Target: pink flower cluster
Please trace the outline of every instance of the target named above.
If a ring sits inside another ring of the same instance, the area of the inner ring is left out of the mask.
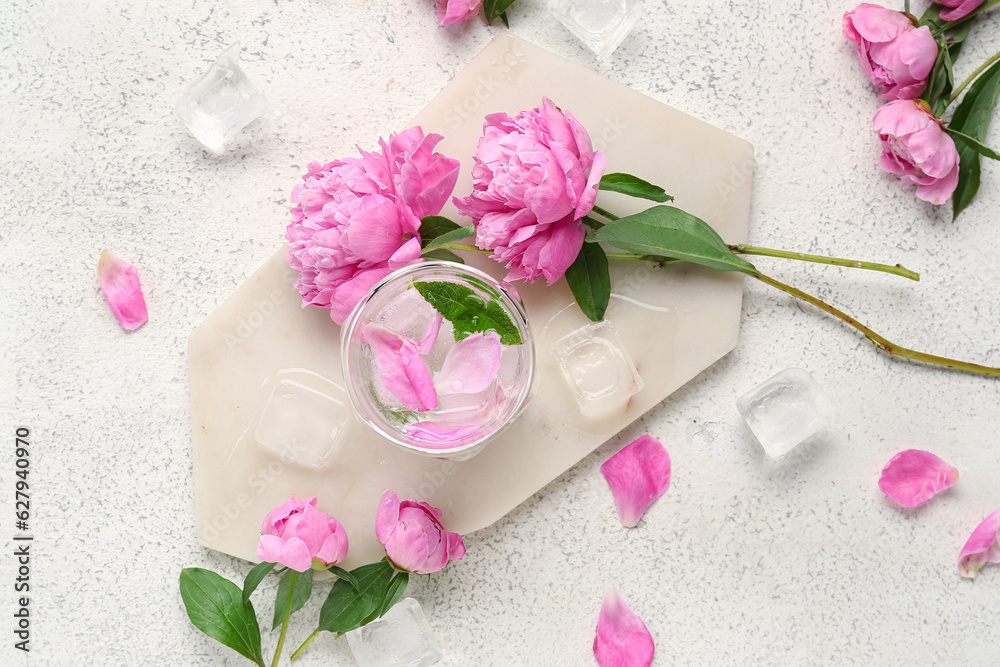
[[[494,259],[505,263],[509,271],[505,280],[525,279],[530,283],[542,275],[550,285],[561,277],[577,257],[584,241],[585,227],[581,221],[594,207],[599,182],[605,171],[606,161],[602,153],[594,150],[588,133],[572,114],[559,109],[546,97],[539,108],[521,112],[514,118],[503,112],[486,115],[482,136],[477,146],[473,171],[473,194],[452,200],[461,212],[475,220],[477,247],[493,251]]]
[[[439,213],[455,186],[460,164],[433,151],[442,137],[433,133],[425,136],[421,128],[415,127],[390,137],[388,142],[380,140],[381,151],[374,153],[360,151],[361,157],[334,161],[326,164],[311,163],[303,183],[292,191],[292,220],[286,231],[290,265],[299,273],[296,285],[303,297],[303,306],[312,305],[330,309],[332,319],[340,325],[364,295],[380,280],[394,270],[420,261],[421,243],[419,232],[422,217]]]
[[[348,539],[341,524],[334,518],[316,509],[317,501],[315,497],[298,500],[293,496],[287,503],[269,512],[263,523],[256,555],[261,561],[278,563],[298,572],[303,572],[310,568],[325,569],[342,561],[348,552]],[[385,489],[376,515],[376,536],[385,547],[388,560],[398,570],[426,574],[435,572],[464,556],[465,550],[463,539],[459,534],[447,531],[441,523],[441,511],[425,503],[408,500],[401,503],[395,493]]]
[[[939,52],[938,45],[927,26],[917,26],[912,16],[865,2],[843,16],[843,33],[846,39],[855,44],[861,66],[869,80],[881,91],[880,97],[891,101],[878,111],[873,120],[873,129],[881,140],[882,152],[879,163],[884,170],[901,177],[903,186],[917,185],[917,197],[935,204],[942,204],[954,193],[959,177],[959,155],[953,140],[946,132],[942,121],[933,115],[929,107],[918,99],[925,89]],[[954,12],[940,14],[944,20],[954,20],[973,10],[982,0],[965,2]],[[942,3],[950,6],[959,6],[959,0]]]

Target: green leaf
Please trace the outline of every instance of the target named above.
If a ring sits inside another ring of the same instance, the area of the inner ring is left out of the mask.
[[[591,320],[596,322],[603,320],[610,298],[611,285],[607,258],[605,252],[598,243],[585,243],[573,263],[566,271],[565,278],[582,312]]]
[[[183,568],[179,580],[181,595],[188,615],[192,623],[205,634],[234,650],[259,665],[263,665],[260,631],[252,604],[243,602],[242,591],[238,586],[214,572],[200,568]]]
[[[950,136],[964,143],[975,150],[979,154],[985,157],[996,160],[1000,160],[1000,153],[989,148],[976,139],[955,130],[949,128],[947,131]]]
[[[290,616],[303,607],[311,595],[313,580],[313,572],[310,568],[298,574],[292,601]],[[275,601],[272,631],[280,626],[283,621],[291,577],[294,571],[290,569],[284,573],[280,581]]]
[[[483,7],[487,22],[491,23],[496,19],[501,16],[510,5],[513,4],[514,0],[484,0]]]
[[[359,585],[356,579],[352,573],[336,565],[331,565],[327,570],[339,578],[346,581],[356,590],[359,590]]]
[[[604,223],[597,220],[588,216],[584,216],[582,219],[583,224],[593,230],[597,230],[604,226]]]
[[[504,12],[500,14],[500,16],[501,20],[505,27],[509,29],[510,25],[509,26],[509,21],[506,12]]]
[[[454,262],[460,264],[465,264],[464,260],[458,255],[450,250],[442,249],[439,249],[422,253],[422,258],[429,259]]]
[[[492,300],[486,302],[469,287],[451,282],[436,281],[434,282],[415,282],[414,286],[427,302],[453,324],[455,341],[460,341],[473,333],[493,331],[500,335],[501,345],[520,345],[522,341],[518,329],[498,301]]]
[[[675,207],[656,206],[634,215],[621,218],[606,225],[594,234],[597,239],[629,252],[667,257],[696,263],[716,270],[741,272],[753,275],[757,273],[754,266],[736,255],[710,226],[702,220]]]
[[[426,216],[421,219],[419,230],[421,238],[422,247],[426,247],[428,243],[443,234],[461,228],[458,224],[448,218],[441,216]]]
[[[384,615],[389,609],[397,603],[404,593],[408,582],[409,573],[403,572],[399,572],[392,580],[386,590],[384,596],[377,609],[364,620],[361,625],[365,625]]]
[[[378,609],[384,599],[394,572],[393,567],[384,559],[376,563],[359,567],[352,571],[358,585],[356,590],[344,579],[337,579],[321,609],[318,630],[341,634],[361,626],[366,618]]]
[[[423,246],[425,252],[437,250],[444,244],[456,242],[475,235],[475,229],[474,225],[467,225],[469,226],[459,227],[441,234]]]
[[[276,563],[272,563],[262,562],[253,568],[247,575],[245,579],[242,594],[243,603],[249,602],[250,596],[269,573],[275,567]]]
[[[618,192],[630,196],[660,202],[672,201],[674,198],[666,193],[664,189],[639,178],[625,173],[604,174],[599,185],[599,190]]]
[[[993,112],[1000,94],[1000,60],[979,76],[971,85],[957,108],[948,128],[982,142],[985,138]],[[971,146],[963,142],[957,147],[960,160],[959,181],[953,196],[953,220],[957,217],[972,200],[978,191],[980,183],[980,154]]]

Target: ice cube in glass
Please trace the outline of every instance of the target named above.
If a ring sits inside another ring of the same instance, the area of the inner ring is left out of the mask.
[[[752,389],[737,400],[737,409],[769,457],[774,458],[782,457],[805,441],[821,434],[832,422],[834,415],[832,404],[823,390],[809,373],[800,369],[788,368]]]
[[[177,102],[176,111],[181,119],[195,137],[211,151],[219,152],[246,126],[270,110],[270,102],[251,82],[239,64],[240,47],[237,42],[223,51],[208,71],[189,88]]]
[[[426,667],[438,663],[443,656],[442,649],[434,637],[419,602],[412,598],[405,598],[394,606],[382,617],[346,634],[349,645],[359,667]]]
[[[563,25],[600,58],[608,58],[636,24],[642,12],[642,0],[552,0],[552,13]]]

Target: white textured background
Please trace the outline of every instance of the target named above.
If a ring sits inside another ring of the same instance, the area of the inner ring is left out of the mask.
[[[342,157],[403,126],[500,30],[480,22],[439,29],[431,0],[176,0],[6,0],[0,14],[0,429],[7,444],[0,459],[0,639],[0,665],[246,665],[240,657],[194,630],[184,613],[177,587],[180,568],[201,565],[241,580],[249,564],[199,548],[194,532],[186,348],[188,333],[281,245],[290,193],[310,160]],[[997,664],[1000,660],[1000,567],[985,568],[973,583],[954,573],[958,551],[974,527],[1000,504],[1000,382],[886,359],[849,328],[760,284],[747,282],[740,347],[494,526],[466,538],[467,558],[411,585],[455,665],[589,665],[597,613],[605,590],[614,585],[649,628],[658,647],[655,664]],[[878,169],[870,120],[879,104],[840,33],[840,17],[854,1],[647,0],[645,17],[608,62],[598,63],[551,17],[543,0],[519,0],[510,14],[512,33],[748,140],[757,147],[750,243],[903,264],[922,273],[922,282],[759,258],[757,266],[836,303],[901,345],[999,366],[1000,164],[985,164],[981,197],[954,223],[949,208],[924,204]],[[790,365],[807,369],[830,391],[841,415],[836,436],[825,447],[773,464],[748,440],[734,400],[761,380]],[[243,44],[243,68],[275,106],[222,156],[207,155],[173,114],[174,99],[234,40]],[[621,529],[599,465],[622,445],[648,431],[666,443],[674,462],[673,485],[634,530]],[[32,432],[32,653],[13,650],[13,439],[18,425]],[[961,468],[960,484],[921,509],[903,511],[875,487],[879,470],[896,451],[912,447],[930,449]],[[96,284],[97,257],[105,247],[138,265],[151,316],[146,327],[127,335],[112,317]],[[957,66],[961,78],[1000,47],[1000,11],[978,22]],[[345,642],[326,635],[304,655],[301,665],[354,664]],[[323,585],[294,621],[289,643],[293,648],[308,634],[327,588]],[[255,597],[261,617],[270,616],[271,589]],[[999,119],[986,142],[1000,147]]]

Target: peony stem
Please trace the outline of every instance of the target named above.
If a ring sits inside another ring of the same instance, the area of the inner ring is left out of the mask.
[[[990,66],[1000,58],[1000,50],[978,68],[955,89],[946,102],[946,107],[956,100],[963,90],[969,85]],[[996,0],[993,4],[1000,1]]]
[[[596,205],[594,205],[592,210],[595,212],[611,221],[615,221],[619,219],[619,217],[600,207]]]
[[[289,589],[286,601],[279,639],[275,651],[271,665],[271,667],[277,667],[286,637],[292,608],[297,579],[299,572],[293,570],[289,578]]]
[[[919,274],[906,268],[899,264],[892,266],[884,264],[807,254],[752,246],[744,244],[728,246],[732,251],[741,254],[776,257],[839,266],[877,271],[901,276],[919,282]]]
[[[764,248],[741,244],[728,246],[734,253],[776,257],[853,268],[883,272],[907,278],[919,282],[919,274],[897,264],[895,266],[870,262],[837,258]],[[648,261],[664,264],[681,260],[656,255],[607,252],[606,257],[610,260]]]
[[[438,247],[441,249],[463,252],[491,253],[492,251],[484,249],[481,249],[473,245],[461,243],[445,243]]]
[[[890,356],[900,357],[969,372],[995,377],[1000,377],[1000,368],[989,367],[925,353],[904,348],[896,345],[842,311],[802,291],[782,283],[761,273],[751,274],[759,280],[791,295],[807,302],[836,317],[862,333],[878,348]]]
[[[301,653],[305,651],[305,650],[320,633],[318,629],[312,633],[295,652],[291,655],[290,660],[293,661],[299,657]]]

